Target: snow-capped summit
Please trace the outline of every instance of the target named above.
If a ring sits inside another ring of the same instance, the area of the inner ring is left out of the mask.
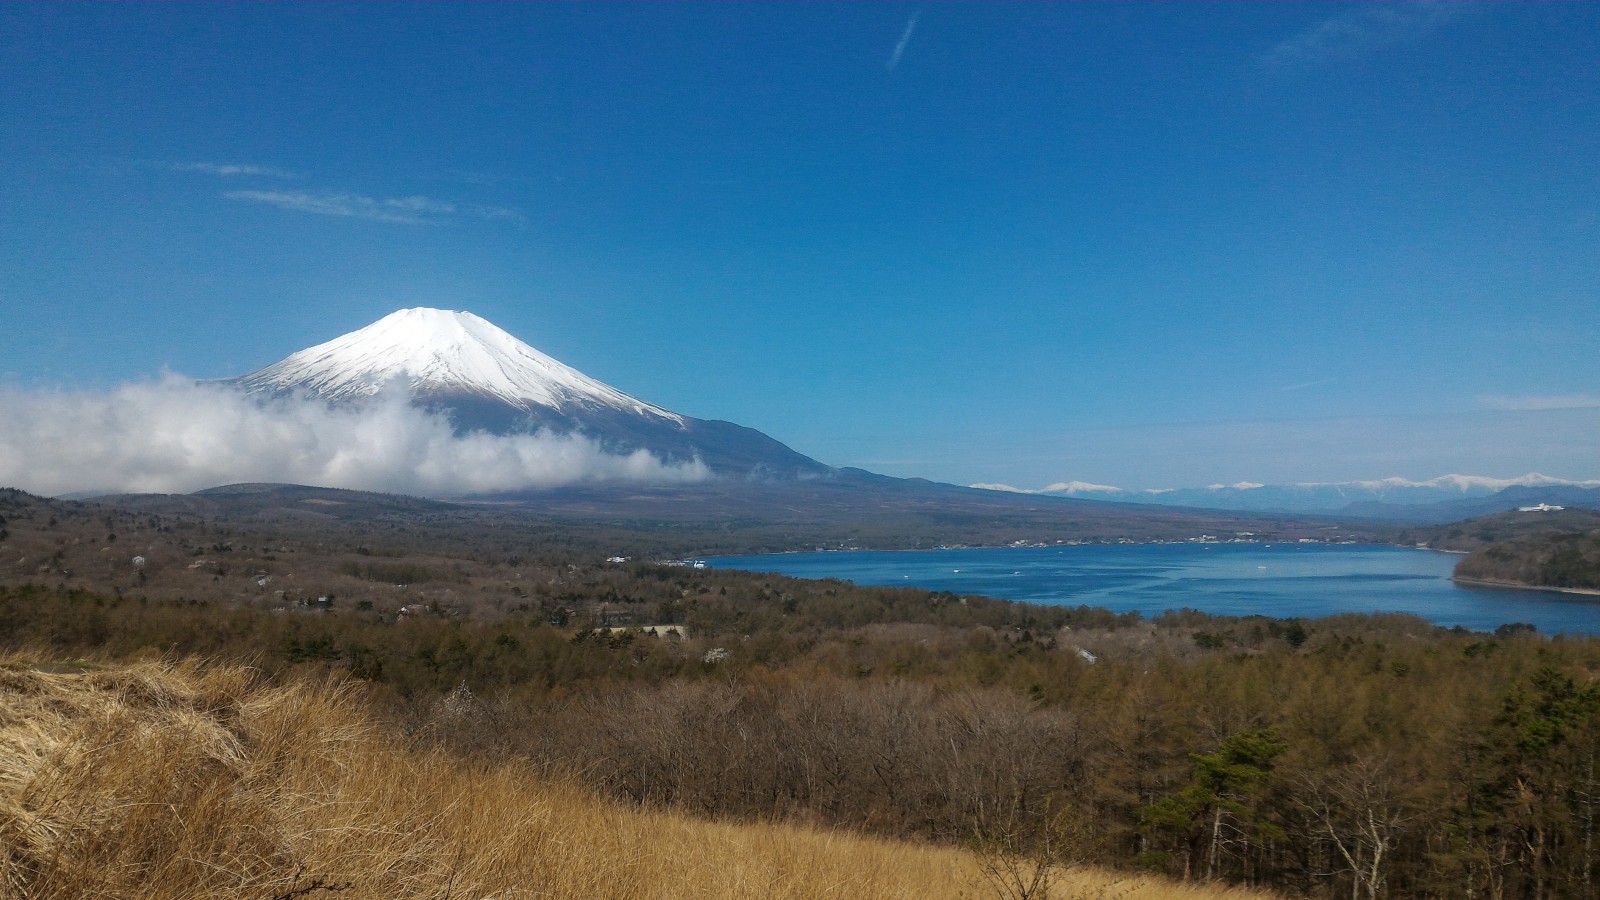
[[[726,422],[691,418],[638,399],[555,360],[471,312],[416,308],[399,310],[363,328],[296,353],[268,367],[227,382],[251,393],[277,397],[307,397],[335,404],[359,403],[392,386],[404,387],[413,402],[449,414],[457,431],[513,432],[543,430],[558,433],[580,432],[615,453],[644,449],[668,462],[699,459],[719,475],[771,478],[826,475],[834,470],[753,429]]]
[[[471,313],[420,307],[400,310],[358,330],[294,354],[280,362],[239,379],[238,384],[253,392],[292,392],[332,401],[370,397],[397,379],[415,396],[428,398],[458,394],[477,394],[528,411],[540,406],[566,411],[576,405],[609,407],[682,423],[681,416],[623,393],[549,357],[486,320]]]

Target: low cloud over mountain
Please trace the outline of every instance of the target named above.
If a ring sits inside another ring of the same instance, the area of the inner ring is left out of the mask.
[[[356,407],[334,408],[318,400],[250,397],[233,388],[169,375],[157,381],[124,385],[106,393],[0,392],[0,483],[43,494],[78,492],[184,492],[232,482],[286,482],[436,496],[601,482],[691,482],[711,477],[700,460],[670,464],[642,449],[616,455],[583,435],[458,433],[445,416],[417,407],[399,390]]]

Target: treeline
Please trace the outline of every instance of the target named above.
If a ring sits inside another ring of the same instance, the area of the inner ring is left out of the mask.
[[[355,608],[274,610],[204,600],[159,601],[29,585],[0,589],[0,646],[29,648],[41,660],[162,654],[245,660],[270,672],[328,667],[363,680],[373,708],[413,738],[498,762],[519,761],[545,771],[577,772],[599,792],[631,802],[741,820],[787,818],[952,843],[991,842],[1032,854],[1270,887],[1310,896],[1597,897],[1600,722],[1600,641],[1544,638],[1513,627],[1494,635],[1439,629],[1411,616],[1351,616],[1290,622],[1172,613],[1153,620],[946,595],[710,571],[619,566],[636,583],[658,582],[689,637],[659,637],[590,620],[551,625],[551,608],[511,609],[495,616],[395,615]]]
[[[1544,537],[1515,540],[1489,546],[1474,552],[1458,563],[1455,572],[1456,578],[1558,588],[1600,590],[1600,529],[1587,533],[1564,533]]]
[[[195,656],[247,660],[273,670],[309,663],[347,671],[401,700],[427,702],[463,683],[480,692],[508,693],[521,700],[588,681],[655,683],[681,678],[713,678],[735,668],[822,665],[854,677],[885,675],[992,682],[1007,670],[1007,659],[1032,653],[1049,665],[1073,664],[1074,653],[1054,653],[1069,642],[1103,652],[1147,652],[1164,643],[1177,643],[1181,652],[1202,653],[1190,639],[1189,613],[1153,622],[1092,608],[1049,608],[911,589],[869,588],[720,571],[636,567],[654,575],[633,585],[656,584],[663,599],[618,596],[610,582],[579,583],[558,595],[476,615],[432,607],[401,615],[356,604],[284,608],[190,598],[163,600],[27,584],[0,588],[0,646],[28,648],[51,657]],[[1270,641],[1281,627],[1264,619],[1245,630],[1242,640]],[[648,634],[662,625],[681,625],[686,636]],[[719,666],[704,659],[714,649],[727,663]]]
[[[891,659],[922,638],[849,634],[805,665],[731,667],[715,678],[585,685],[536,701],[457,694],[452,723],[439,735],[458,749],[522,757],[557,770],[579,765],[596,788],[632,801],[757,820],[779,815],[939,840],[1000,839],[1030,852],[1321,896],[1593,897],[1600,893],[1594,873],[1600,781],[1592,762],[1600,748],[1600,648],[1591,642],[1414,632],[1407,622],[1311,623],[1304,647],[1114,659],[1087,660],[1059,648],[937,647],[968,661],[929,678],[852,672],[847,660],[864,645]]]
[[[1600,511],[1576,508],[1560,510],[1501,513],[1447,525],[1409,531],[1401,537],[1405,542],[1423,544],[1438,549],[1467,552],[1454,571],[1459,579],[1518,585],[1570,589],[1600,589]]]
[[[1407,529],[1398,535],[1396,543],[1425,546],[1433,549],[1461,552],[1473,552],[1493,545],[1552,537],[1565,534],[1582,534],[1600,531],[1600,510],[1584,508],[1567,508],[1554,510],[1512,511],[1479,517],[1453,523]]]

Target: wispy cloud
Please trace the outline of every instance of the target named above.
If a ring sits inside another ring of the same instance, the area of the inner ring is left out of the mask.
[[[302,177],[297,173],[274,167],[232,163],[185,162],[170,164],[173,171],[202,173],[226,177],[237,176],[249,176],[285,179],[293,179]]]
[[[1326,378],[1317,380],[1289,385],[1278,388],[1278,391],[1285,393],[1298,391],[1334,383],[1339,380],[1336,378]]]
[[[1570,409],[1587,409],[1600,408],[1600,395],[1573,394],[1569,395],[1507,397],[1501,396],[1493,396],[1481,398],[1481,403],[1487,408],[1505,411],[1536,411]]]
[[[908,46],[920,16],[920,10],[915,12],[910,16],[901,36],[896,44],[886,65],[888,71],[893,72],[899,64]]]
[[[335,409],[315,400],[287,400],[262,403],[235,390],[170,375],[160,381],[124,385],[106,393],[50,393],[0,389],[0,472],[0,483],[44,494],[77,492],[185,492],[228,483],[266,481],[441,496],[597,482],[687,482],[708,479],[711,474],[699,460],[683,464],[667,463],[645,451],[614,455],[581,435],[455,433],[447,417],[411,406],[399,392],[354,409]]]
[[[401,210],[421,215],[454,215],[457,211],[457,206],[447,201],[433,200],[424,196],[416,195],[407,197],[394,198],[381,201],[382,206],[389,209]]]
[[[500,220],[521,222],[525,219],[521,212],[513,208],[500,206],[469,206],[464,209],[470,215],[487,220]]]
[[[354,194],[329,192],[240,190],[225,193],[223,197],[233,200],[263,203],[288,210],[331,216],[360,218],[377,221],[408,224],[422,224],[425,218],[405,200],[383,200]]]
[[[1280,68],[1321,63],[1327,60],[1358,55],[1377,47],[1416,39],[1435,27],[1460,15],[1465,4],[1438,2],[1416,2],[1396,4],[1357,4],[1318,22],[1277,44],[1263,55],[1262,62],[1268,68]]]
[[[525,218],[521,212],[510,206],[461,202],[418,194],[388,197],[374,196],[349,191],[325,189],[290,190],[253,188],[227,191],[221,195],[228,200],[265,204],[291,211],[409,225],[435,224],[455,220],[522,222]],[[172,171],[230,178],[303,179],[304,175],[281,168],[243,163],[202,162],[162,163]]]
[[[374,221],[416,225],[443,222],[464,217],[488,220],[522,220],[519,211],[506,207],[463,204],[416,195],[391,198],[379,198],[344,192],[239,190],[226,192],[223,196],[231,200],[269,204],[285,210],[330,216],[356,218]]]

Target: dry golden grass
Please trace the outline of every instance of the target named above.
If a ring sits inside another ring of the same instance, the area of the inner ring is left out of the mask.
[[[327,683],[267,684],[245,668],[149,663],[100,671],[44,672],[13,662],[0,665],[0,893],[6,897],[497,898],[916,898],[996,896],[973,856],[958,849],[910,845],[788,825],[732,825],[629,809],[595,799],[574,785],[548,782],[514,766],[473,767],[442,752],[401,747],[371,723],[351,689]],[[1060,878],[1055,897],[1208,898],[1259,895],[1083,871]]]

